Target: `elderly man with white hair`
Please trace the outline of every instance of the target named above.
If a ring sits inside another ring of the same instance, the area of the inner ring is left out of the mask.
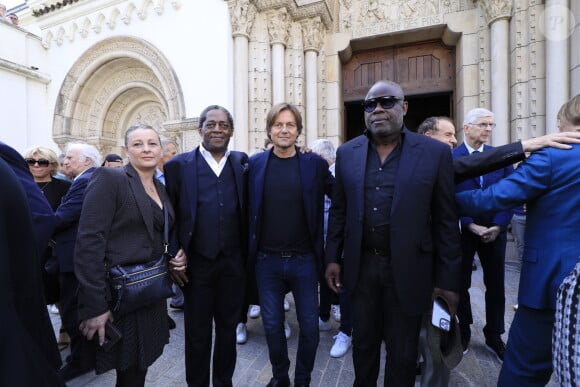
[[[483,329],[486,347],[495,355],[499,362],[503,362],[505,350],[505,345],[501,337],[504,332],[505,298],[504,270],[506,243],[506,230],[512,216],[512,210],[487,212],[476,217],[461,216],[462,281],[459,306],[457,314],[460,324],[461,337],[464,353],[467,353],[471,335],[470,326],[473,322],[469,292],[474,255],[477,253],[481,263],[486,290],[485,294],[486,312],[486,323]],[[486,145],[495,126],[493,113],[486,109],[479,108],[471,110],[466,116],[463,125],[464,135],[464,142],[452,151],[454,159],[474,153],[485,152],[493,147]],[[456,185],[456,192],[478,189],[482,190],[496,183],[506,177],[514,170],[509,166],[483,175],[468,179]]]
[[[73,258],[79,222],[84,198],[84,194],[93,171],[100,166],[101,157],[97,148],[91,145],[82,143],[67,143],[63,165],[75,179],[56,211],[58,223],[55,238],[56,244],[53,250],[58,259],[60,272],[60,290],[61,294],[60,307],[62,325],[71,338],[71,354],[67,359],[67,363],[60,371],[60,375],[65,382],[90,371],[94,368],[94,354],[95,346],[84,338],[78,327],[80,322],[78,315],[78,297],[77,293],[79,285],[74,269]]]

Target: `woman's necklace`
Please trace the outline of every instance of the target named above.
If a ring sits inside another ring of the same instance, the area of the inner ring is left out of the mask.
[[[145,186],[146,190],[147,191],[151,193],[155,193],[156,192],[156,188],[154,184],[154,183],[150,185],[147,185]]]
[[[43,193],[44,195],[44,191],[47,186],[53,181],[51,180],[47,182],[43,185],[38,187],[40,188],[40,189]]]

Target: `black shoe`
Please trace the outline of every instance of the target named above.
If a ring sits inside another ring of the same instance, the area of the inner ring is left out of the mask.
[[[466,333],[462,332],[461,335],[461,342],[463,351],[463,355],[465,355],[469,352],[470,334],[471,333]]]
[[[416,365],[415,371],[415,375],[418,376],[422,374],[422,370],[423,362],[418,362]]]
[[[289,378],[288,378],[284,380],[279,380],[275,378],[272,378],[268,384],[267,383],[266,387],[290,387],[290,383]]]
[[[65,364],[58,372],[60,376],[63,380],[65,382],[67,382],[78,377],[87,373],[91,372],[93,369],[84,369],[73,366],[70,364]]]
[[[505,351],[505,346],[504,342],[500,339],[491,341],[486,340],[486,347],[489,351],[493,353],[499,362],[503,364],[504,357]]]
[[[170,330],[172,330],[176,328],[176,324],[174,320],[168,315],[167,317],[168,319],[168,326]]]
[[[473,262],[472,267],[472,271],[476,271],[477,270],[477,266],[475,262]]]

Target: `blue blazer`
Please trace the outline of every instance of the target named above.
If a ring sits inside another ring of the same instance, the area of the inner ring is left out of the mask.
[[[488,227],[496,225],[500,227],[501,231],[505,232],[513,214],[512,209],[501,211],[492,211],[480,214],[477,218],[463,216],[460,218],[462,230],[467,230],[467,227],[472,223]],[[479,176],[470,178],[456,185],[456,192],[485,188],[495,184],[512,173],[513,167],[509,164],[508,166],[495,170],[483,175],[483,187],[481,186]],[[469,156],[469,152],[464,143],[453,149],[453,158],[456,159],[465,156]],[[484,144],[484,154],[494,148]]]
[[[420,315],[428,308],[434,286],[455,291],[460,288],[461,256],[458,222],[454,198],[454,171],[449,147],[440,142],[404,129],[404,137],[391,210],[390,249],[395,288],[405,312],[409,315]],[[357,283],[360,261],[364,215],[364,183],[369,140],[364,134],[338,147],[335,173],[336,179],[329,218],[327,242],[327,262],[338,262],[344,252],[342,268],[344,286],[349,291],[354,291]]]
[[[57,221],[57,228],[55,236],[56,245],[53,249],[53,254],[57,256],[59,262],[60,272],[74,272],[74,250],[77,236],[79,221],[81,214],[85,191],[93,171],[97,168],[92,167],[88,169],[75,179],[66,195],[62,199],[61,203],[57,209],[56,213]]]
[[[166,183],[166,189],[176,214],[176,223],[171,235],[170,252],[175,254],[181,246],[187,252],[190,247],[192,235],[196,232],[195,228],[198,190],[197,181],[197,159],[196,154],[200,151],[199,147],[189,152],[177,155],[164,165],[164,172]],[[247,240],[246,223],[246,185],[248,156],[244,152],[231,151],[229,157],[234,172],[237,188],[239,207],[243,218],[240,222],[243,234],[241,240],[243,244]],[[242,248],[242,257],[246,257],[246,249]]]
[[[548,148],[535,152],[508,177],[484,190],[465,191],[456,195],[458,206],[461,213],[475,215],[491,211],[507,210],[527,202],[527,214],[524,253],[519,285],[519,303],[528,307],[538,309],[555,309],[556,292],[564,277],[572,271],[580,255],[580,145],[573,145],[572,150],[563,150]]]
[[[298,156],[305,214],[308,225],[308,229],[319,269],[321,271],[324,258],[324,194],[330,195],[334,179],[329,170],[328,163],[322,158],[314,153],[302,154],[296,146]],[[249,200],[249,258],[251,262],[255,262],[260,239],[263,197],[266,193],[264,191],[264,182],[269,159],[273,149],[252,156],[249,160],[249,172],[248,176]]]

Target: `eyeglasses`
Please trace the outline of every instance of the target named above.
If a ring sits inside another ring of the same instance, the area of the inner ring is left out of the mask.
[[[34,166],[36,164],[41,167],[47,167],[50,165],[50,161],[45,159],[42,159],[36,160],[32,158],[29,158],[25,159],[26,163],[30,166]]]
[[[376,108],[379,103],[383,109],[392,109],[398,102],[403,100],[403,99],[390,96],[391,97],[382,97],[374,98],[366,100],[362,103],[365,112],[369,113],[373,112]]]
[[[475,126],[481,128],[479,129],[484,129],[488,127],[491,129],[493,129],[497,126],[496,125],[495,123],[469,123],[469,125]]]

